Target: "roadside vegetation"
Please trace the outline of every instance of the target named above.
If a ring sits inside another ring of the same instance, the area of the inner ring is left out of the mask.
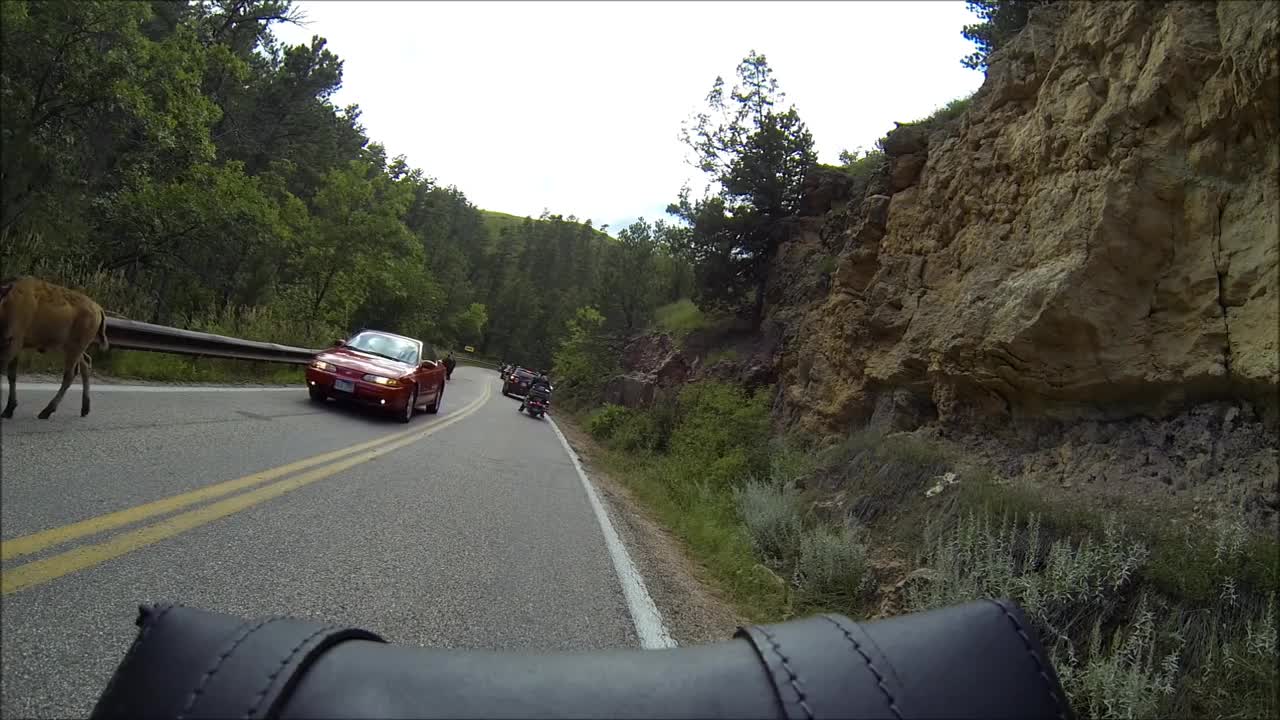
[[[707,381],[686,386],[644,410],[604,404],[576,417],[603,449],[599,455],[607,471],[624,482],[682,541],[727,598],[749,619],[762,623],[829,610],[859,618],[929,609],[986,597],[1009,597],[1021,604],[1038,628],[1081,718],[1275,717],[1280,681],[1277,666],[1277,542],[1224,517],[1207,532],[1174,531],[1146,517],[1100,516],[1054,506],[974,469],[958,467],[945,451],[909,435],[858,432],[839,443],[817,448],[769,436],[769,388],[751,396],[736,386]]]
[[[5,134],[0,159],[0,276],[30,274],[85,291],[107,310],[133,319],[312,347],[369,326],[422,338],[441,348],[476,347],[480,354],[545,368],[580,307],[596,307],[608,332],[625,332],[647,323],[653,307],[691,294],[692,270],[665,243],[662,225],[640,221],[610,237],[584,219],[547,212],[533,219],[476,209],[460,190],[389,154],[362,127],[359,106],[338,107],[332,99],[343,82],[343,61],[319,38],[291,47],[276,40],[272,28],[301,14],[290,0],[187,0],[122,3],[104,0],[8,0],[0,4],[0,122]],[[193,371],[187,360],[122,361],[119,368],[185,377]]]
[[[1010,597],[1032,618],[1080,718],[1276,717],[1280,680],[1277,668],[1276,594],[1280,587],[1277,538],[1251,533],[1228,513],[1205,528],[1174,528],[1139,513],[1103,515],[1045,500],[918,436],[859,430],[836,442],[771,433],[772,386],[750,393],[732,384],[703,380],[661,392],[650,407],[630,408],[593,402],[589,392],[574,396],[569,409],[600,447],[599,461],[684,542],[691,556],[742,614],[759,623],[830,610],[861,618],[923,610],[988,597]],[[804,158],[802,126],[767,115],[783,105],[773,96],[759,115],[743,110],[776,89],[761,58],[751,56],[740,67],[741,86],[726,94],[719,79],[689,141],[711,177],[725,192],[680,205],[702,293],[657,309],[652,327],[679,339],[708,326],[710,313],[749,314],[753,309],[752,258],[769,258],[771,246],[736,239],[769,235],[765,220],[747,230],[745,218],[768,218],[771,208],[752,205],[751,197],[789,197],[767,189],[783,172],[762,179],[745,171],[765,156]],[[1031,2],[972,2],[989,24],[964,29],[979,50],[964,62],[978,67],[1025,23]],[[845,171],[868,182],[885,173],[885,153],[879,148],[842,156]],[[739,104],[738,117],[765,117],[762,123],[719,133],[708,129],[727,98]],[[972,100],[960,97],[915,124],[933,126],[958,120]],[[575,354],[609,350],[584,338],[563,350],[566,368]],[[600,388],[607,378],[579,372],[571,383]],[[706,348],[707,363],[734,359],[732,349]],[[714,259],[716,247],[732,256],[728,265]],[[755,193],[736,194],[756,178]]]

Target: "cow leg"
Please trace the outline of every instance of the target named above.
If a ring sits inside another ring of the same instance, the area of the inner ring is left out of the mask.
[[[92,369],[92,361],[88,353],[84,353],[79,364],[80,373],[82,381],[82,400],[81,417],[87,416],[90,411],[90,377]]]
[[[6,370],[8,382],[8,395],[6,404],[0,418],[12,418],[16,403],[16,382],[18,363],[17,353],[0,348],[0,366]]]
[[[48,419],[56,410],[74,378],[79,362],[80,350],[65,356],[63,377],[60,389],[49,403],[38,415],[38,419]]]

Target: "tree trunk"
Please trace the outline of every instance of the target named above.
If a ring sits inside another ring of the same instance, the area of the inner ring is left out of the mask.
[[[766,290],[768,276],[767,272],[768,264],[766,263],[764,272],[760,272],[756,287],[753,311],[752,316],[752,330],[758,330],[763,322]]]

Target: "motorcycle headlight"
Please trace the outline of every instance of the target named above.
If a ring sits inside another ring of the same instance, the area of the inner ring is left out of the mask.
[[[311,363],[311,367],[319,370],[330,371],[335,370],[334,366],[324,361],[316,360]]]
[[[398,381],[394,379],[370,374],[363,375],[363,380],[369,382],[390,387],[395,387],[399,385]]]

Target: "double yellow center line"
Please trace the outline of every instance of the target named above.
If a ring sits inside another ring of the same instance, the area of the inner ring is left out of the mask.
[[[482,395],[462,409],[423,429],[411,429],[179,495],[10,540],[0,541],[0,560],[6,561],[34,553],[88,536],[108,531],[266,483],[270,484],[89,545],[79,547],[7,570],[0,571],[0,595],[7,595],[99,564],[262,503],[422,439],[471,415],[491,397],[491,387],[487,383]]]

